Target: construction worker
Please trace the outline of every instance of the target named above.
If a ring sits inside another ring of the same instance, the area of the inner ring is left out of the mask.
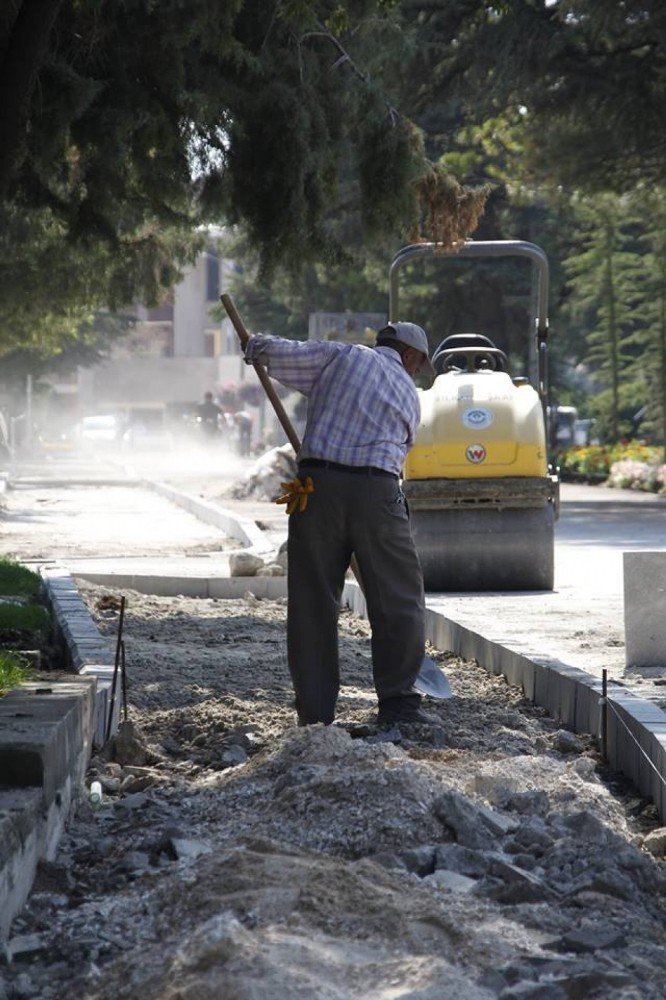
[[[425,368],[431,372],[426,331],[411,322],[391,323],[378,333],[375,348],[331,341],[294,341],[257,333],[249,339],[244,356],[248,364],[259,360],[276,380],[308,397],[306,426],[298,459],[299,475],[281,499],[288,503],[288,657],[299,724],[332,723],[339,689],[338,640],[337,625],[342,588],[352,554],[356,556],[366,597],[372,634],[373,675],[379,703],[378,723],[431,722],[420,709],[421,696],[412,689],[424,655],[425,609],[422,574],[410,530],[407,507],[398,479],[420,419],[419,401],[412,378]]]
[[[204,395],[204,402],[197,407],[198,422],[202,431],[207,438],[215,438],[219,434],[220,428],[220,420],[223,410],[214,401],[213,392],[207,391]]]

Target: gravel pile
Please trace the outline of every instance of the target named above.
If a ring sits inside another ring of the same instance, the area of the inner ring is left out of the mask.
[[[269,450],[260,456],[251,468],[243,474],[230,490],[231,496],[237,499],[252,498],[262,500],[271,500],[282,493],[281,483],[296,478],[298,471],[294,450],[291,445],[284,445]]]
[[[642,846],[657,824],[653,807],[601,768],[591,740],[564,731],[513,689],[475,665],[434,650],[456,693],[454,700],[428,706],[434,725],[382,731],[376,727],[367,624],[346,612],[341,616],[342,679],[339,720],[333,727],[296,728],[286,667],[284,602],[167,599],[129,593],[125,625],[131,717],[114,744],[93,760],[88,778],[102,781],[105,802],[96,812],[83,800],[53,863],[42,865],[31,901],[14,923],[0,983],[8,998],[232,998],[236,1000],[402,998],[429,1000],[510,998],[656,1000],[666,994],[666,949],[663,863]],[[98,587],[83,591],[103,631],[115,635],[118,611]]]

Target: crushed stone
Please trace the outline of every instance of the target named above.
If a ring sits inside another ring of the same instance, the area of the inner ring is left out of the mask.
[[[125,629],[132,740],[109,745],[92,760],[87,780],[101,780],[104,791],[100,810],[82,798],[54,861],[41,866],[28,906],[14,922],[0,981],[8,998],[220,998],[396,998],[488,1000],[497,997],[572,997],[657,1000],[666,994],[665,872],[663,863],[642,846],[658,823],[652,806],[602,766],[591,738],[567,733],[502,679],[442,651],[428,650],[445,669],[456,698],[427,705],[437,724],[382,731],[376,727],[367,623],[347,612],[341,614],[340,652],[343,681],[336,725],[297,728],[286,662],[285,602],[248,598],[234,601],[152,597],[126,592]],[[118,595],[82,584],[83,594],[104,633],[114,636],[118,625]]]

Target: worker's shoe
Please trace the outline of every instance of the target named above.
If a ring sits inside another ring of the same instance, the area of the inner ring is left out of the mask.
[[[377,723],[381,728],[404,724],[433,726],[439,722],[433,715],[422,710],[418,704],[401,703],[394,705],[380,705],[377,718]]]

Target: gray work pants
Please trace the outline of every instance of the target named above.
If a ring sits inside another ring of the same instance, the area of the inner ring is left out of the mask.
[[[418,706],[421,697],[412,688],[423,658],[425,642],[425,608],[422,573],[411,534],[407,509],[396,478],[304,466],[300,477],[311,475],[315,489],[304,512],[289,516],[288,562],[288,658],[300,723],[332,723],[340,683],[338,657],[338,618],[342,588],[352,554],[356,555],[364,587],[372,633],[372,658],[374,682],[381,707]]]

